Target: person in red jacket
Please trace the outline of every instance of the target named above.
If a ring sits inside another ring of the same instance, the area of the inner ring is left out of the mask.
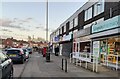
[[[43,49],[43,57],[47,56],[46,55],[47,49],[45,46]]]

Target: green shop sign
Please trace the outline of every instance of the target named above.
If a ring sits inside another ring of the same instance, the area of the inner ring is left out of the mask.
[[[114,17],[110,19],[106,20],[105,21],[92,26],[92,33],[94,33],[106,30],[118,27],[120,27],[120,15],[115,17]]]

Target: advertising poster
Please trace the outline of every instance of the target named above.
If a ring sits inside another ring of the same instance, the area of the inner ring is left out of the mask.
[[[100,44],[100,41],[94,41],[93,44],[93,54],[95,57],[99,57]]]

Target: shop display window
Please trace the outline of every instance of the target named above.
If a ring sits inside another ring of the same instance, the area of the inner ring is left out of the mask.
[[[108,61],[114,63],[116,63],[117,60],[120,64],[120,37],[115,37],[117,38],[109,38],[108,41]]]
[[[120,42],[116,42],[115,45],[115,54],[120,55]]]
[[[112,38],[108,39],[108,52],[109,54],[120,55],[120,37],[116,38]]]
[[[83,52],[90,53],[90,42],[84,42],[80,43],[80,52]]]
[[[105,39],[106,40],[101,40],[100,43],[100,55],[101,55],[100,59],[101,63],[102,63],[106,64],[107,56],[106,58],[107,52],[107,40]]]
[[[101,53],[105,53],[106,55],[107,51],[107,40],[104,40],[100,41],[100,51]]]

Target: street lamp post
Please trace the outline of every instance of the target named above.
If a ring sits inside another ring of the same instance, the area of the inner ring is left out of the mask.
[[[48,45],[48,0],[46,0],[46,39]],[[50,62],[50,53],[48,51],[48,46],[47,44],[47,49],[46,58],[46,62]]]
[[[48,0],[46,0],[46,40],[48,43]]]

